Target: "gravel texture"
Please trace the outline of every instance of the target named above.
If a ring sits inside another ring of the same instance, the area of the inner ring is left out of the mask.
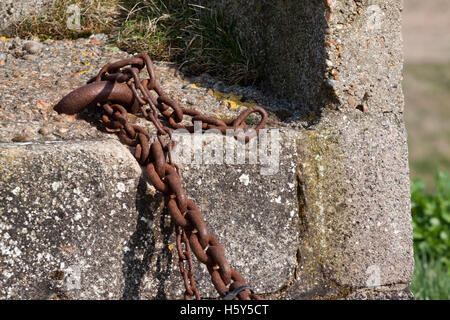
[[[22,20],[31,13],[40,12],[45,6],[49,6],[55,0],[36,0],[32,1],[24,0],[2,0],[0,8],[0,32],[5,29],[7,29],[10,25],[18,22]]]
[[[103,137],[104,135],[86,121],[75,121],[75,116],[58,115],[52,108],[65,94],[85,84],[104,64],[132,56],[126,53],[105,45],[105,37],[93,36],[89,39],[80,39],[76,41],[60,41],[48,40],[42,43],[31,42],[18,39],[4,39],[0,41],[0,54],[5,56],[5,63],[0,68],[1,75],[0,84],[2,91],[0,98],[0,122],[3,128],[0,134],[0,142],[56,141],[60,140]],[[286,109],[292,108],[292,104],[282,100],[272,100],[256,89],[237,86],[228,86],[206,74],[193,78],[187,78],[167,63],[154,61],[162,88],[174,99],[186,106],[217,117],[233,117],[246,108],[245,104],[258,104],[271,111],[269,124],[280,126],[279,118],[290,114]],[[84,112],[81,116],[93,122],[100,117],[96,109]],[[151,125],[132,114],[130,121],[153,130]],[[30,48],[41,47],[37,53],[31,54],[26,50]]]

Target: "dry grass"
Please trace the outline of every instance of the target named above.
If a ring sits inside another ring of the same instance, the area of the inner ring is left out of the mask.
[[[247,49],[235,34],[233,23],[225,17],[222,11],[208,7],[208,1],[202,0],[146,0],[142,1],[129,1],[121,4],[123,15],[117,39],[118,46],[130,51],[143,51],[148,52],[156,59],[172,61],[177,63],[183,71],[192,74],[199,74],[205,72],[231,83],[249,84],[257,80],[260,75],[255,62],[249,54]]]
[[[114,31],[115,27],[115,22],[119,12],[117,7],[119,0],[80,0],[76,1],[66,0],[55,0],[52,5],[47,7],[43,12],[28,17],[12,26],[7,30],[8,36],[17,36],[23,38],[38,37],[42,40],[49,39],[74,39],[88,36],[95,33],[109,33]],[[78,5],[80,9],[81,27],[79,30],[67,28],[66,22],[71,14],[67,12],[67,8],[73,4]]]
[[[175,62],[183,72],[189,75],[198,75],[205,72],[220,78],[229,83],[252,84],[260,77],[260,70],[244,45],[235,34],[232,22],[224,16],[222,11],[208,7],[209,0],[131,0],[127,1],[113,0],[55,0],[53,6],[49,6],[44,12],[27,18],[14,26],[9,32],[9,36],[18,36],[24,38],[36,36],[43,40],[49,38],[57,39],[86,37],[94,33],[106,33],[113,36],[113,45],[130,52],[148,52],[154,59]],[[81,30],[71,30],[67,28],[66,23],[69,15],[66,11],[70,4],[77,4],[81,9]]]

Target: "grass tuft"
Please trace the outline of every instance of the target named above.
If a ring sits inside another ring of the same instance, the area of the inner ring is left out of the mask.
[[[119,12],[117,7],[119,0],[54,0],[52,5],[47,6],[45,10],[34,15],[29,16],[11,26],[3,32],[8,36],[24,38],[38,37],[40,40],[53,39],[59,40],[64,39],[74,39],[86,37],[96,33],[109,33],[115,31],[115,21]],[[71,29],[67,28],[67,22],[74,13],[67,10],[70,5],[78,5],[80,9],[80,29]]]
[[[155,59],[176,62],[185,73],[195,75],[206,73],[220,78],[229,83],[252,84],[260,77],[259,69],[245,46],[235,33],[234,24],[224,14],[220,9],[208,7],[208,1],[200,0],[146,0],[142,1],[128,1],[120,6],[123,12],[122,23],[119,27],[117,41],[118,46],[128,51],[146,51]]]
[[[260,70],[245,46],[236,34],[233,22],[227,18],[222,10],[210,6],[210,0],[133,0],[129,1],[111,0],[55,0],[44,12],[28,17],[11,27],[6,35],[24,38],[38,37],[42,40],[49,39],[74,39],[88,36],[95,33],[105,33],[114,36],[112,45],[132,53],[139,52],[148,52],[153,59],[167,61],[176,63],[183,72],[190,76],[205,73],[220,78],[229,84],[254,84],[260,77]],[[69,30],[66,24],[71,14],[66,9],[73,4],[80,6],[81,30]]]
[[[415,256],[415,268],[411,285],[411,290],[414,294],[415,299],[420,300],[446,300],[450,299],[450,276],[448,273],[448,266],[439,259],[429,259],[426,254],[417,253]]]

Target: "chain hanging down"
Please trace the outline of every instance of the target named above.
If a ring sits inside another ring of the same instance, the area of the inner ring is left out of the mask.
[[[72,92],[61,100],[55,107],[58,112],[74,114],[88,106],[100,104],[103,109],[102,121],[106,127],[118,131],[120,140],[127,145],[135,148],[134,155],[139,164],[145,167],[146,176],[155,189],[163,193],[165,205],[175,225],[177,250],[180,270],[185,288],[184,299],[200,299],[200,294],[195,282],[192,252],[201,263],[206,265],[213,284],[222,299],[260,299],[257,295],[252,293],[241,274],[230,266],[225,256],[224,249],[216,237],[208,231],[202,214],[196,204],[187,197],[182,185],[179,167],[173,161],[172,152],[174,145],[172,138],[173,129],[182,128],[192,132],[194,127],[181,124],[184,115],[191,116],[191,122],[201,121],[203,129],[217,129],[224,133],[229,129],[240,130],[241,139],[248,141],[267,123],[267,113],[263,108],[256,106],[247,109],[235,119],[219,119],[205,116],[201,112],[180,106],[163,91],[156,80],[156,73],[149,55],[140,53],[131,58],[104,65],[95,77],[88,81],[87,85]],[[157,130],[157,139],[151,143],[150,134],[142,127],[128,122],[127,117],[128,110],[134,113],[141,112],[143,116],[154,124]],[[259,113],[262,119],[250,135],[243,135],[242,130],[246,128],[244,120],[252,113]],[[141,80],[138,73],[145,67],[150,78]],[[157,115],[162,115],[170,127],[163,125]],[[151,89],[158,94],[157,98],[151,94]]]

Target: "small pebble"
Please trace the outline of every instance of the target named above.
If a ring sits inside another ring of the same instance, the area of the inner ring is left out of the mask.
[[[22,58],[29,61],[35,61],[39,58],[36,56],[31,54],[27,54],[22,57]]]
[[[24,56],[25,55],[24,51],[23,51],[19,49],[16,49],[12,51],[12,55],[16,58],[20,58]]]
[[[356,101],[355,100],[351,95],[348,99],[348,103],[351,108],[355,108]]]
[[[22,135],[19,136],[17,136],[13,138],[12,139],[13,142],[24,142],[28,139]]]
[[[30,54],[36,54],[40,52],[42,48],[42,44],[38,42],[34,41],[28,41],[23,45],[22,49]]]
[[[67,128],[63,127],[60,128],[56,131],[61,134],[63,134],[67,132],[69,130]]]
[[[92,40],[103,41],[107,40],[108,36],[105,34],[102,33],[98,34],[92,34],[89,38],[91,41],[92,43]]]
[[[337,81],[329,79],[328,78],[325,82],[327,86],[332,87],[330,88],[335,88],[337,84]]]
[[[38,132],[42,135],[45,136],[49,135],[52,131],[50,127],[44,127],[40,128]]]
[[[5,53],[0,53],[0,66],[2,66],[6,63],[7,59],[7,57]]]
[[[32,130],[27,128],[23,130],[21,135],[17,136],[12,139],[13,142],[26,142],[31,141],[33,136],[33,132]]]

